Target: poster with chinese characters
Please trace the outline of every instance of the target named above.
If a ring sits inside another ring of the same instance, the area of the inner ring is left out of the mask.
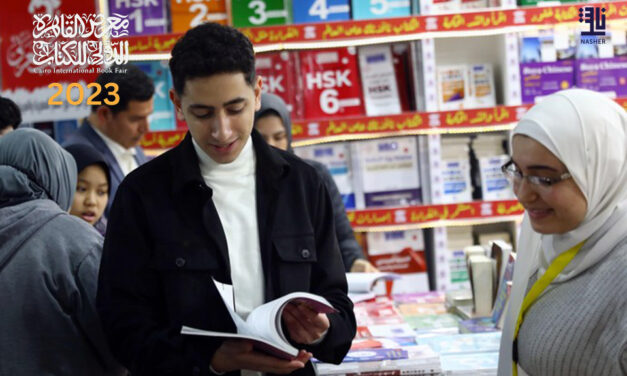
[[[170,10],[172,29],[172,33],[182,33],[204,22],[213,22],[222,24],[226,24],[228,19],[226,8],[225,0],[170,0]]]

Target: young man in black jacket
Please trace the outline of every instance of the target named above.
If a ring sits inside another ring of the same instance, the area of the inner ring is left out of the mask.
[[[254,114],[260,105],[261,81],[254,73],[254,55],[251,43],[244,35],[232,28],[215,24],[203,24],[187,32],[175,45],[170,62],[174,85],[170,95],[178,115],[186,119],[190,132],[179,146],[134,171],[121,183],[112,207],[102,260],[97,303],[108,339],[115,355],[135,375],[209,375],[226,373],[314,375],[314,370],[309,360],[312,355],[326,362],[340,363],[348,350],[356,329],[352,305],[346,294],[346,280],[334,230],[332,207],[326,189],[314,169],[289,153],[270,148],[253,128]],[[331,314],[318,314],[305,305],[288,306],[282,317],[286,336],[301,351],[295,359],[283,360],[255,351],[249,342],[180,335],[181,325],[216,331],[235,331],[235,326],[211,278],[232,285],[237,314],[244,317],[257,306],[291,292],[308,291],[325,297],[339,312]]]

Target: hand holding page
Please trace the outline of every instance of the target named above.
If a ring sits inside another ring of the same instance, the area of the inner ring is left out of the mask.
[[[291,345],[283,332],[281,317],[284,309],[289,303],[305,304],[318,313],[333,313],[337,311],[326,299],[314,294],[303,292],[295,292],[259,306],[251,312],[245,321],[232,309],[233,305],[227,300],[225,304],[237,328],[237,333],[209,331],[183,326],[181,330],[182,334],[249,340],[253,342],[254,348],[279,358],[292,359],[298,355],[299,350]]]

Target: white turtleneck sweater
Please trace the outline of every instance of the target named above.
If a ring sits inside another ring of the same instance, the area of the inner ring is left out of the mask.
[[[212,199],[217,210],[225,234],[230,262],[230,272],[233,285],[234,305],[236,311],[244,320],[252,310],[264,303],[264,280],[259,242],[257,217],[255,171],[256,161],[251,137],[246,143],[239,156],[231,163],[221,164],[214,161],[206,154],[194,140],[193,145],[198,156],[201,173],[205,182],[213,191]]]

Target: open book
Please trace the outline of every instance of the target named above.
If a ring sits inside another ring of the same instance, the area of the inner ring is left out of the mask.
[[[381,280],[392,280],[400,278],[400,275],[395,273],[389,273],[380,272],[376,273],[346,273],[348,288],[348,294],[353,303],[356,303],[374,298],[376,295],[373,289],[376,283]]]
[[[183,326],[181,330],[181,334],[248,340],[252,341],[255,349],[283,359],[292,359],[298,355],[299,350],[290,344],[283,331],[281,317],[285,306],[290,303],[301,304],[306,304],[311,308],[319,313],[332,313],[338,311],[324,298],[314,294],[303,292],[294,292],[255,308],[248,316],[246,320],[242,319],[234,310],[232,305],[225,298],[224,294],[222,295],[228,310],[237,328],[237,333],[209,331]]]

